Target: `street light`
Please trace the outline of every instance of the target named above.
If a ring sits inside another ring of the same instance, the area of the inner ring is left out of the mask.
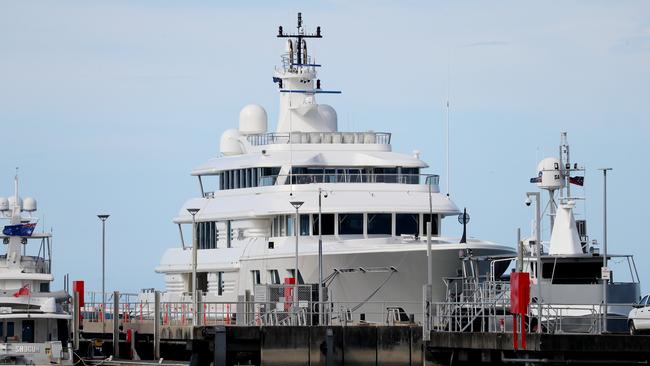
[[[197,299],[197,272],[197,244],[196,225],[195,216],[200,209],[196,208],[188,208],[187,210],[192,216],[192,294],[193,314],[192,320],[193,326],[197,326],[197,308],[198,304]]]
[[[603,174],[603,244],[603,269],[601,270],[601,274],[603,286],[603,306],[604,304],[603,319],[602,329],[606,334],[607,330],[607,305],[608,307],[607,290],[609,276],[603,276],[603,272],[609,274],[608,264],[607,241],[607,172],[613,169],[611,168],[601,168],[597,170],[602,170]]]
[[[319,320],[319,324],[322,325],[324,320],[323,305],[324,296],[323,295],[323,259],[322,236],[322,202],[323,192],[322,188],[319,188],[318,209],[318,230],[319,234],[318,243],[318,266],[319,270],[318,294]],[[328,196],[327,192],[325,192],[323,197],[327,198]]]
[[[298,248],[299,238],[299,213],[298,215],[299,208],[305,203],[302,201],[290,201],[291,205],[295,208],[296,212],[295,217],[294,232],[295,230],[295,262],[294,277],[295,281],[294,294],[294,307],[298,307],[298,293],[297,289],[298,281],[298,258],[299,252]]]
[[[535,200],[535,231],[536,253],[536,268],[535,275],[537,282],[537,296],[538,312],[537,333],[541,333],[542,302],[541,277],[542,266],[541,259],[542,250],[541,247],[541,217],[540,196],[540,192],[526,192],[526,205],[530,206],[532,196]]]
[[[100,214],[96,216],[101,220],[102,224],[102,313],[102,334],[106,333],[105,332],[105,322],[106,304],[105,293],[106,295],[105,288],[105,223],[107,219],[111,216],[107,214]]]

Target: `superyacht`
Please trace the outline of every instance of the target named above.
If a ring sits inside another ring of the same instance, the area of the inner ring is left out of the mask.
[[[308,51],[307,41],[323,37],[319,26],[313,34],[306,31],[299,13],[296,33],[288,34],[280,26],[277,37],[283,39],[286,49],[273,75],[279,94],[279,114],[275,131],[269,131],[267,113],[261,105],[249,104],[240,111],[238,128],[227,129],[220,137],[220,154],[195,168],[191,173],[198,181],[199,195],[186,201],[174,219],[180,234],[178,246],[166,250],[155,271],[164,275],[167,301],[180,301],[195,290],[201,292],[206,301],[235,302],[254,292],[257,285],[281,284],[290,279],[302,284],[324,284],[328,301],[348,304],[358,310],[365,302],[399,303],[409,314],[422,314],[423,284],[427,283],[427,228],[430,221],[433,274],[432,300],[445,299],[443,278],[457,275],[461,267],[459,252],[464,249],[481,256],[514,254],[514,249],[483,240],[451,238],[442,236],[444,218],[459,216],[460,210],[450,197],[440,192],[438,175],[422,173],[429,166],[415,154],[392,152],[392,136],[389,132],[363,131],[342,132],[338,130],[336,110],[329,105],[316,103],[319,94],[338,94],[338,91],[323,89],[316,70],[320,67]],[[193,254],[192,226],[196,224],[196,254]],[[322,251],[322,266],[319,266],[319,246]],[[197,278],[193,284],[193,269]]]
[[[0,363],[11,364],[49,365],[54,364],[73,365],[72,348],[69,344],[69,322],[72,318],[67,308],[69,297],[65,291],[51,291],[50,286],[54,278],[51,272],[52,233],[34,231],[38,222],[33,215],[37,207],[36,200],[30,197],[23,199],[18,195],[18,179],[16,175],[14,196],[8,197],[0,197],[0,218],[7,221],[0,236],[7,252],[0,257]],[[29,242],[37,242],[37,255],[27,255]]]

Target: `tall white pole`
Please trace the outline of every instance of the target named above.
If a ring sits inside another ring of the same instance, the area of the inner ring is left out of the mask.
[[[446,105],[446,180],[447,196],[450,196],[450,140],[449,136],[450,136],[449,113],[449,101],[447,98]]]
[[[197,295],[197,261],[198,241],[196,229],[196,225],[195,216],[200,209],[194,208],[190,208],[186,210],[192,215],[192,322],[193,326],[198,326],[197,311],[198,302]]]
[[[102,222],[102,313],[103,311],[102,318],[102,334],[106,333],[105,332],[106,304],[105,289],[105,223],[110,215],[105,214],[97,215]],[[114,311],[113,317],[116,313],[116,309],[113,309]]]
[[[608,266],[607,237],[607,171],[612,170],[612,168],[600,168],[603,172],[603,263],[602,265],[605,270]],[[608,303],[607,292],[608,282],[608,278],[603,278],[602,281],[603,287],[602,292],[603,290],[603,321],[602,328],[603,332],[607,333],[607,317],[608,309],[607,311]]]
[[[323,325],[324,316],[323,305],[323,268],[322,227],[322,190],[323,189],[319,188],[318,209],[318,230],[319,234],[318,243],[318,261],[319,271],[318,294],[319,323],[319,325]]]
[[[294,310],[297,311],[299,306],[298,285],[299,271],[298,267],[299,251],[299,209],[304,202],[302,201],[291,201],[292,206],[296,209],[294,226],[295,236],[295,261],[294,276],[295,282],[293,294],[293,302]]]
[[[542,327],[542,282],[542,263],[541,259],[542,251],[541,234],[540,230],[541,224],[541,201],[539,192],[526,192],[527,197],[534,197],[536,206],[535,217],[535,231],[536,253],[536,269],[535,274],[537,290],[537,301],[538,313],[537,333],[541,333]]]

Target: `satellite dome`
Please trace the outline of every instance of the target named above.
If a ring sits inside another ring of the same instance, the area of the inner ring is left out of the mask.
[[[540,161],[537,167],[538,175],[538,182],[536,183],[538,187],[544,189],[555,190],[563,187],[564,182],[562,178],[562,173],[560,168],[560,162],[557,158],[553,157],[549,157]]]
[[[337,121],[337,114],[334,108],[329,105],[323,104],[318,104],[318,111],[321,116],[323,125],[323,130],[329,132],[334,132],[338,130]]]
[[[0,197],[0,211],[5,211],[9,210],[9,202],[7,198],[5,197]]]
[[[33,212],[37,210],[37,203],[35,199],[31,197],[28,197],[24,199],[23,208],[23,210],[29,212]]]
[[[8,198],[9,209],[13,209],[15,205],[16,201],[16,197],[14,196],[12,196]],[[18,207],[22,210],[23,205],[23,201],[22,198],[18,197],[18,201],[17,203]]]
[[[220,139],[220,152],[224,155],[235,155],[242,154],[243,150],[241,144],[239,140],[240,135],[238,129],[229,129],[224,131]]]
[[[240,111],[239,120],[239,132],[242,134],[261,134],[267,132],[267,113],[262,106],[255,104],[248,104]]]

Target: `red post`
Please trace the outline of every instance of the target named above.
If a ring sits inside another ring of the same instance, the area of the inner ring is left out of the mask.
[[[510,279],[511,303],[511,312],[513,315],[513,332],[514,350],[518,349],[517,329],[518,325],[516,319],[519,318],[521,323],[522,347],[526,349],[525,321],[530,301],[530,277],[528,273],[524,272],[512,272]]]

